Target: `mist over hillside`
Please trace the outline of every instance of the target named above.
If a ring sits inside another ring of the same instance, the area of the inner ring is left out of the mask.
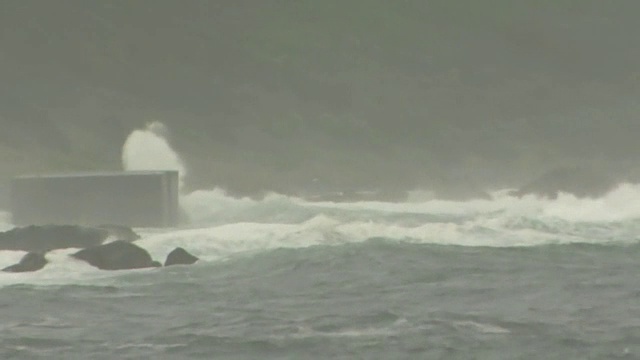
[[[382,189],[389,192],[422,187],[451,192],[518,184],[556,166],[583,164],[622,178],[640,175],[640,151],[636,138],[640,132],[640,43],[637,1],[560,0],[554,1],[340,0],[113,1],[0,1],[0,177],[7,178],[19,173],[120,168],[122,146],[128,134],[154,120],[167,124],[172,144],[189,168],[185,186],[190,189],[219,186],[241,194],[270,190],[293,192],[319,186],[325,189]]]

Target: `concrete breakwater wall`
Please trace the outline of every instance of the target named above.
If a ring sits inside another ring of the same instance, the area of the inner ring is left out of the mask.
[[[177,171],[129,171],[125,172],[107,172],[22,176],[14,178],[11,183],[11,208],[12,218],[15,225],[35,225],[58,224],[89,225],[111,224],[138,227],[168,227],[177,225],[179,218],[179,206],[178,202],[179,180]]]

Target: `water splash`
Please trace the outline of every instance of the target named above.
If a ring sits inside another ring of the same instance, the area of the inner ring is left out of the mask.
[[[168,139],[168,130],[166,126],[160,122],[155,121],[150,123],[143,129],[136,130],[131,133],[126,140],[122,152],[122,162],[124,170],[130,171],[135,170],[175,170],[179,172],[180,182],[180,188],[182,189],[186,173],[186,169],[184,163],[177,152],[170,145]]]
[[[206,262],[218,261],[241,254],[287,248],[303,248],[319,245],[339,245],[364,242],[371,239],[383,239],[404,243],[491,247],[525,247],[549,244],[622,244],[637,243],[637,235],[640,231],[640,186],[625,184],[598,199],[579,199],[563,193],[555,201],[529,196],[519,198],[508,196],[508,191],[495,192],[492,199],[468,201],[446,201],[432,200],[421,202],[389,203],[385,202],[355,202],[349,203],[313,202],[290,196],[271,194],[260,200],[231,197],[220,189],[196,191],[182,196],[181,203],[194,221],[188,228],[174,229],[137,229],[143,238],[136,243],[148,250],[154,259],[162,260],[177,246],[183,247]],[[61,250],[47,254],[50,263],[44,270],[33,275],[0,274],[0,286],[27,281],[36,284],[45,284],[116,281],[117,274],[101,272],[68,257],[70,250]],[[14,264],[21,258],[23,252],[4,252],[0,257],[0,268]]]

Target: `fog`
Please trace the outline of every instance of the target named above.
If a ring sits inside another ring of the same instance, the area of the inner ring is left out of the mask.
[[[640,24],[637,20],[640,2],[588,0],[527,1],[371,0],[82,1],[0,1],[0,178],[5,179],[24,173],[120,169],[125,139],[154,120],[167,125],[169,141],[189,170],[184,180],[187,190],[220,187],[234,193],[377,190],[389,193],[413,189],[432,189],[449,194],[519,185],[553,168],[576,165],[592,168],[621,179],[637,178],[640,173],[638,145],[640,104]]]

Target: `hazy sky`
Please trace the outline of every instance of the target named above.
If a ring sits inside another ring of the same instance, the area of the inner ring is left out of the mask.
[[[119,168],[123,143],[130,132],[153,120],[168,126],[172,142],[190,170],[186,183],[193,188],[218,185],[242,192],[264,189],[290,190],[307,187],[314,178],[331,188],[384,188],[391,190],[423,186],[456,189],[520,183],[553,167],[574,164],[593,166],[621,176],[638,173],[638,106],[640,42],[637,1],[403,1],[370,0],[176,1],[1,1],[0,5],[0,120],[3,125],[0,142],[3,178],[23,172]]]

